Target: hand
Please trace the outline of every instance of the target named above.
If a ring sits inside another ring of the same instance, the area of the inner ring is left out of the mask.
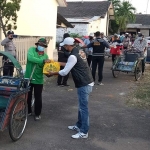
[[[45,62],[43,63],[51,63],[51,60],[47,59],[43,61]]]

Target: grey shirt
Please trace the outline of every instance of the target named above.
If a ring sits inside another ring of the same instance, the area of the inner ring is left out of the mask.
[[[8,52],[14,56],[16,57],[16,48],[13,42],[13,41],[8,38],[5,38],[1,43],[2,46],[4,46],[4,50],[7,52]]]

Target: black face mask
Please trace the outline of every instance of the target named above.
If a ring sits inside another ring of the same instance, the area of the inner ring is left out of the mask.
[[[14,38],[9,38],[11,40]]]

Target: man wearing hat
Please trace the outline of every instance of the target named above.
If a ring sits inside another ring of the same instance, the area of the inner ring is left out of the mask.
[[[7,36],[1,43],[1,45],[4,46],[4,51],[8,52],[15,57],[16,57],[16,48],[13,42],[13,37],[14,33],[13,31],[9,31],[7,32]],[[3,57],[4,66],[3,69],[3,76],[13,76],[14,69],[14,65],[13,64],[7,57]]]
[[[47,63],[51,61],[48,59],[48,55],[45,52],[46,47],[47,49],[47,43],[45,38],[40,38],[36,44],[35,42],[36,47],[30,47],[27,54],[27,62],[26,67],[25,78],[30,78],[32,72],[34,69],[34,71],[30,85],[30,90],[28,94],[28,100],[27,98],[28,108],[28,114],[31,115],[32,113],[31,105],[32,95],[33,89],[34,91],[35,102],[34,106],[35,120],[40,120],[41,118],[42,102],[42,93],[44,80],[43,77],[43,71],[44,63]]]
[[[86,60],[84,56],[86,55],[81,55],[84,53],[79,54],[77,49],[74,45],[74,39],[70,37],[66,38],[65,38],[62,44],[65,48],[67,50],[70,52],[70,55],[64,69],[59,71],[60,72],[50,72],[49,75],[59,75],[64,76],[68,74],[71,71],[74,82],[77,89],[78,99],[79,106],[78,111],[78,120],[76,124],[72,126],[68,126],[68,129],[77,131],[78,133],[74,135],[72,135],[72,138],[77,139],[82,138],[86,138],[88,137],[89,123],[89,118],[88,103],[89,95],[92,91],[92,88],[94,84],[90,69]]]
[[[145,58],[142,60],[142,74],[144,74],[145,68],[145,61],[147,54],[147,50],[148,44],[146,40],[145,41],[144,37],[142,33],[139,33],[138,36],[138,38],[134,41],[133,46],[135,48],[140,51],[141,51],[141,56]]]

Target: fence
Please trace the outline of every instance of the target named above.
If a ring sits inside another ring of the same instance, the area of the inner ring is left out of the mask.
[[[28,37],[24,38],[18,38],[13,40],[16,47],[17,57],[17,59],[21,65],[26,65],[27,56],[27,52],[28,50],[31,46],[35,46],[35,44],[39,38],[40,37]],[[0,45],[0,50],[4,50],[4,47]],[[2,59],[0,59],[0,67],[2,63]]]

